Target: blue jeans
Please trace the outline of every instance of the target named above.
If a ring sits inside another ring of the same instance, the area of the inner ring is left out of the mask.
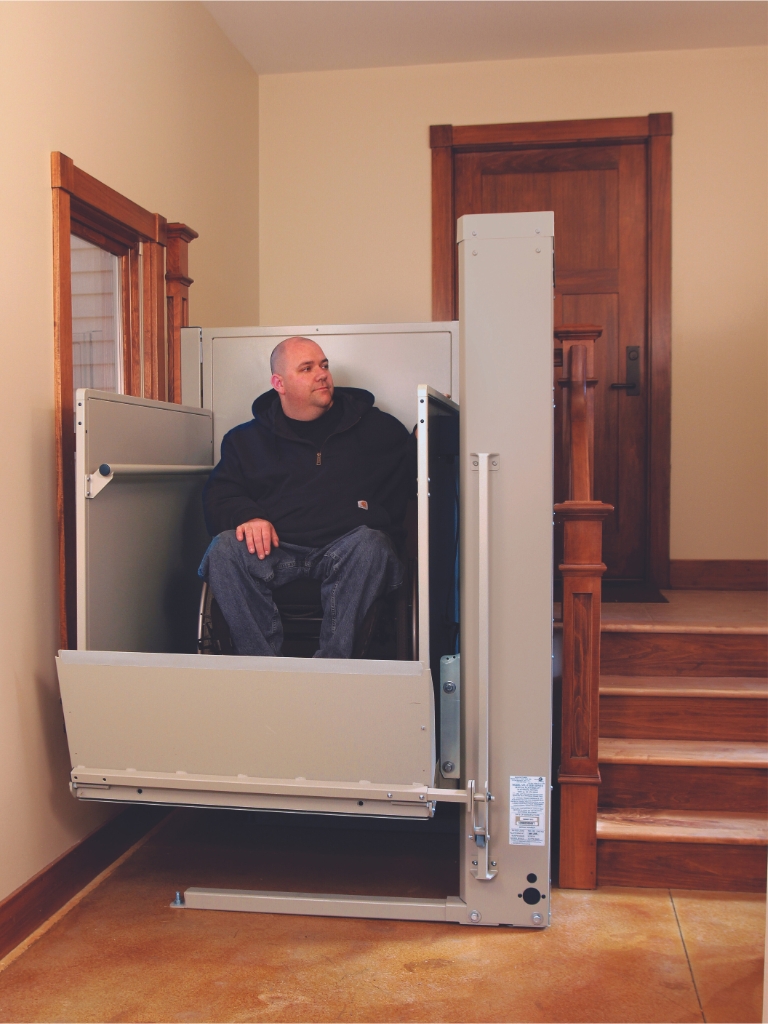
[[[323,612],[319,649],[314,657],[348,658],[352,656],[356,634],[371,606],[378,597],[402,584],[403,568],[388,537],[380,531],[361,526],[319,549],[283,543],[263,559],[249,553],[245,541],[238,541],[234,530],[222,532],[211,543],[197,572],[208,582],[229,626],[235,650],[238,655],[275,656],[281,653],[283,638],[282,623],[271,591],[300,577],[320,580]]]

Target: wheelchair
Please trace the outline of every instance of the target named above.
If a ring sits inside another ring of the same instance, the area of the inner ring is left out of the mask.
[[[405,560],[406,571],[403,584],[395,591],[376,600],[369,610],[356,637],[353,659],[413,660],[416,655],[418,628],[417,615],[416,570],[411,558]],[[284,634],[282,655],[286,657],[311,658],[318,649],[323,613],[320,595],[320,581],[312,579],[298,579],[274,589],[272,593],[282,621]],[[229,627],[207,581],[202,588],[198,616],[197,647],[201,655],[235,655]]]

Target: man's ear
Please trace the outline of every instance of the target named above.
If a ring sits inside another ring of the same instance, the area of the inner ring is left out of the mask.
[[[280,394],[285,394],[285,389],[284,384],[281,376],[277,374],[273,374],[271,378],[271,384],[274,390],[275,390]]]

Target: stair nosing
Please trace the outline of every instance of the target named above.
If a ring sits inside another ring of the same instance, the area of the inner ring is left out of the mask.
[[[753,699],[768,700],[768,677],[725,677],[721,676],[705,677],[690,676],[683,673],[659,677],[655,676],[624,676],[613,673],[600,674],[600,695],[642,697],[663,697],[735,699]],[[704,686],[705,681],[717,685]]]
[[[755,635],[768,636],[768,626],[728,626],[698,625],[678,623],[621,623],[601,622],[601,632],[618,633],[686,634],[695,635],[738,635],[751,636]]]
[[[768,744],[757,742],[690,740],[641,739],[620,737],[600,737],[598,748],[598,763],[603,764],[627,764],[673,766],[768,769]],[[630,750],[622,754],[607,754],[604,740],[616,740]],[[717,744],[735,751],[733,756],[707,756],[700,748],[717,748]],[[654,752],[642,754],[642,747],[651,743]],[[759,756],[744,756],[747,748],[752,751],[759,749]],[[737,755],[740,747],[743,751],[742,756]],[[664,754],[665,746],[669,749],[670,753]],[[637,749],[637,753],[631,753],[633,747]],[[689,752],[686,757],[686,747]]]
[[[696,820],[707,821],[707,812],[662,810],[655,811],[649,822],[637,822],[627,821],[612,833],[611,822],[606,820],[605,815],[627,816],[629,812],[644,813],[644,808],[624,808],[610,811],[598,811],[596,833],[598,841],[665,843],[684,843],[702,845],[768,846],[768,831],[765,818],[757,815],[744,815],[726,812],[713,816],[715,820],[752,823],[761,827],[764,833],[760,836],[745,837],[726,831],[719,834],[715,831],[697,835],[684,831],[686,817],[690,818],[689,829]],[[654,828],[653,818],[662,823],[664,816],[679,820],[677,825],[656,825],[653,835],[643,831]]]
[[[614,687],[600,685],[599,695],[620,696],[641,696],[695,698],[742,699],[768,700],[768,691],[746,690],[728,690],[700,689],[681,687],[677,688],[673,687],[664,688],[651,686],[643,687]]]

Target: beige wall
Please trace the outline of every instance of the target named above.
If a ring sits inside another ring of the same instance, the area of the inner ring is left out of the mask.
[[[78,806],[67,791],[68,765],[53,659],[57,644],[56,549],[53,393],[50,151],[62,150],[78,165],[151,210],[192,225],[201,236],[190,248],[192,320],[207,323],[245,323],[257,320],[257,77],[219,30],[202,5],[193,3],[14,3],[0,3],[0,290],[3,399],[0,405],[3,481],[0,493],[2,588],[0,596],[3,654],[0,671],[0,899],[70,846],[103,818],[106,811]]]
[[[262,324],[333,323],[430,319],[430,124],[463,124],[640,115],[673,111],[673,405],[672,558],[766,558],[766,53],[764,47],[720,50],[648,53],[264,76],[260,80],[260,315]]]

